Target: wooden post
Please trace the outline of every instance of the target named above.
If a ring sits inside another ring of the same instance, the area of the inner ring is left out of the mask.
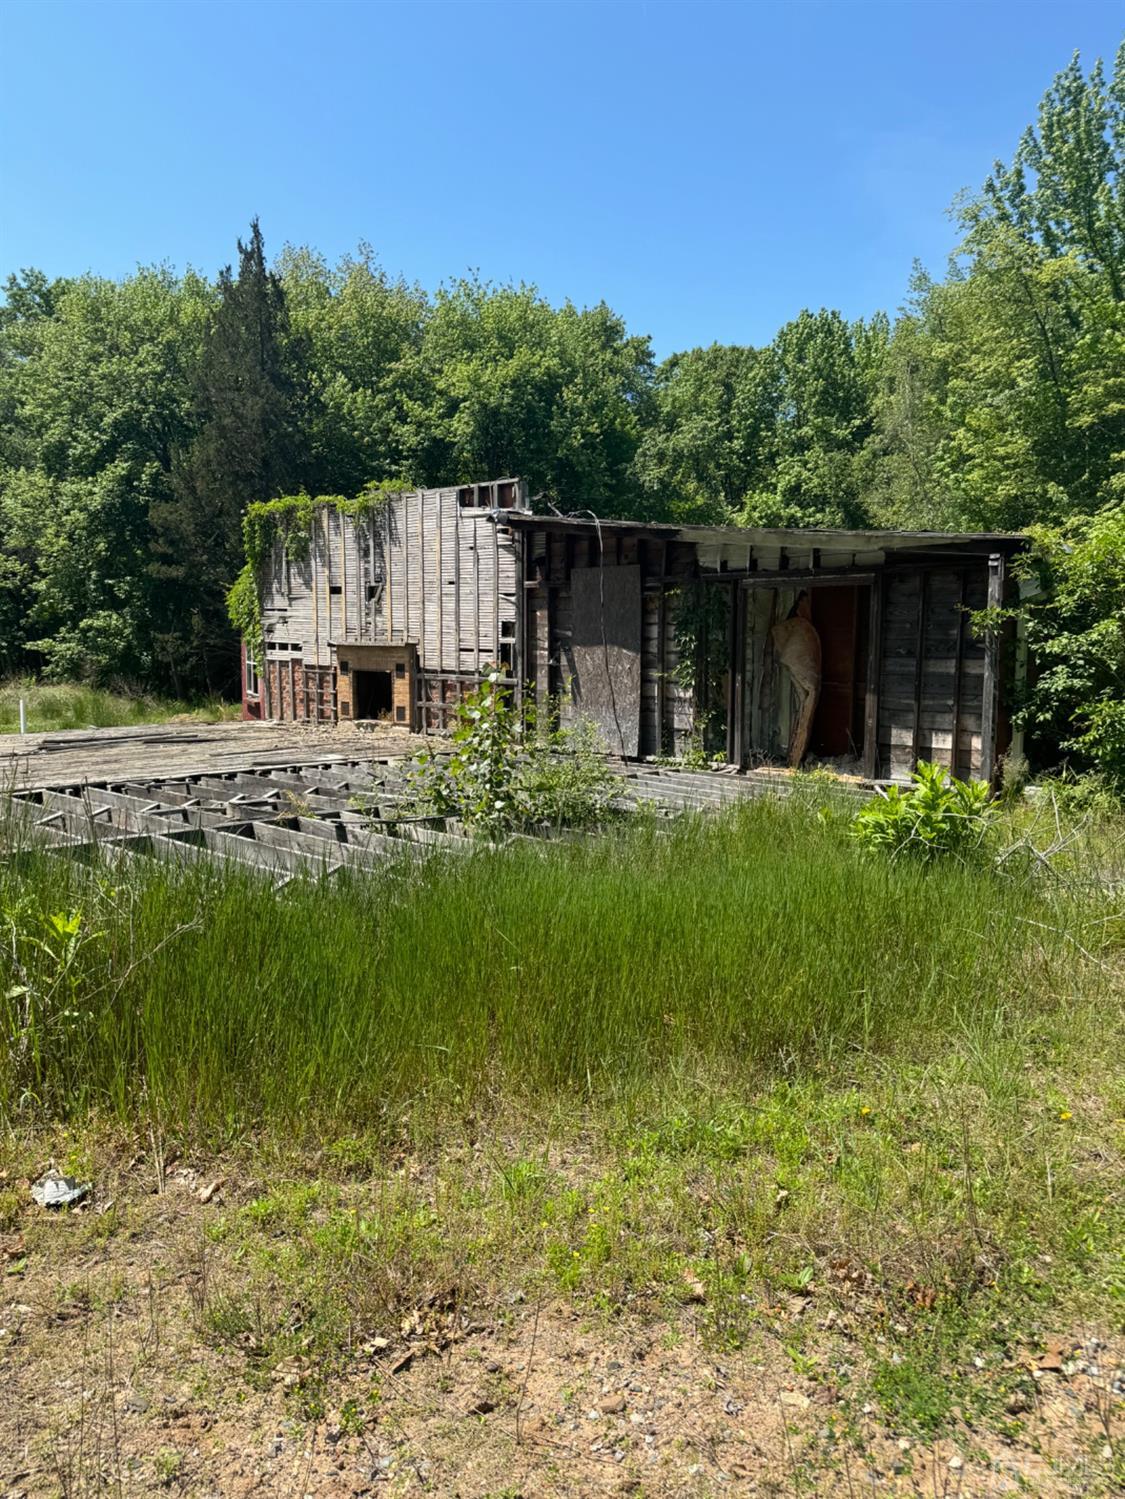
[[[910,766],[911,772],[916,769],[919,751],[920,723],[922,704],[923,670],[929,573],[924,571],[919,575],[918,613],[915,643],[914,699],[913,708]]]
[[[981,778],[993,785],[996,777],[996,747],[999,681],[999,630],[991,629],[986,633],[982,697],[981,742]],[[987,606],[990,610],[1000,608],[1003,598],[1005,568],[1003,554],[992,554],[989,558],[989,570]]]
[[[880,770],[878,752],[879,680],[882,657],[882,614],[884,579],[882,573],[877,572],[871,584],[868,635],[867,672],[865,700],[863,775],[868,781],[875,780]]]
[[[966,572],[962,569],[958,574],[959,586],[957,614],[957,631],[954,662],[952,717],[952,742],[950,760],[950,773],[955,776],[959,775],[960,767],[959,761],[961,721],[961,680],[963,665],[963,646],[966,623],[964,607],[966,580]]]
[[[743,739],[746,619],[747,590],[734,583],[731,588],[732,637],[731,672],[732,685],[730,719],[728,726],[728,759],[741,767],[743,760]]]

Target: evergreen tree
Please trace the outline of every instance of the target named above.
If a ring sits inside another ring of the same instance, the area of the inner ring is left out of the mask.
[[[259,221],[253,220],[249,244],[238,243],[239,265],[237,277],[228,265],[220,275],[218,303],[196,375],[193,408],[195,437],[173,462],[173,499],[153,506],[154,574],[165,581],[158,637],[162,652],[191,683],[204,683],[209,690],[229,689],[235,681],[237,649],[227,618],[225,595],[242,565],[241,517],[247,504],[298,490],[307,476],[302,452],[305,414],[306,365],[303,342],[291,333],[282,280],[267,267]]]

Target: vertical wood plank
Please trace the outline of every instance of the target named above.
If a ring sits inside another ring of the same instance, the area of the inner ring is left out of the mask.
[[[952,718],[952,739],[950,763],[951,774],[961,776],[960,747],[962,684],[962,674],[966,620],[964,608],[966,584],[966,575],[963,568],[958,574],[957,629],[954,660]],[[971,775],[971,764],[966,770],[966,775]]]
[[[728,757],[732,763],[741,766],[744,760],[744,720],[747,590],[735,584],[731,591],[732,640],[731,672],[733,685],[731,715],[728,725]]]
[[[386,530],[385,551],[385,585],[387,601],[388,640],[393,641],[394,635],[394,612],[391,525],[391,506],[387,505],[385,512]]]
[[[925,634],[929,586],[929,570],[922,570],[919,576],[917,618],[915,641],[913,708],[911,739],[910,770],[915,771],[918,762],[921,719],[923,667],[925,648]]]
[[[983,682],[981,738],[981,777],[991,783],[995,782],[999,670],[999,632],[991,629],[986,635]],[[999,608],[1003,600],[1004,577],[1004,558],[1002,554],[992,554],[989,558],[987,605],[989,609]]]
[[[310,533],[310,554],[312,570],[313,598],[314,651],[314,663],[319,667],[319,604],[318,531],[316,512],[314,511],[311,522]],[[319,693],[318,691],[316,717],[319,722]],[[306,665],[306,684],[308,670]]]
[[[869,620],[867,674],[864,731],[863,776],[868,780],[875,780],[879,773],[878,738],[880,675],[882,662],[883,604],[884,577],[878,572],[871,585]]]

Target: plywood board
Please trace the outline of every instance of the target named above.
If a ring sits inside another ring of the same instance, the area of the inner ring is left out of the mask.
[[[641,665],[641,570],[639,566],[596,566],[575,570],[571,577],[573,678],[570,685],[576,709],[596,720],[611,750],[632,757],[639,752]]]

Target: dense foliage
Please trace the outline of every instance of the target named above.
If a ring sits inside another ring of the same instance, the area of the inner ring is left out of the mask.
[[[333,268],[311,250],[286,248],[271,269],[258,225],[217,283],[155,267],[114,282],[91,275],[52,283],[35,269],[9,277],[0,317],[0,668],[183,690],[232,685],[235,655],[224,599],[241,566],[245,507],[293,492],[358,494],[373,479],[437,485],[519,473],[545,504],[635,517],[764,524],[1036,529],[1045,577],[1062,589],[1056,602],[1039,602],[1030,630],[1048,665],[1023,711],[1042,751],[1104,764],[1122,734],[1114,699],[1123,659],[1120,591],[1096,583],[1125,491],[1125,46],[1112,73],[1073,61],[1054,81],[1009,164],[997,163],[980,191],[957,204],[959,244],[942,279],[917,271],[906,309],[851,323],[832,310],[802,311],[764,348],[712,345],[655,362],[650,345],[607,307],[552,306],[534,287],[455,280],[434,293],[386,275],[366,246]]]

